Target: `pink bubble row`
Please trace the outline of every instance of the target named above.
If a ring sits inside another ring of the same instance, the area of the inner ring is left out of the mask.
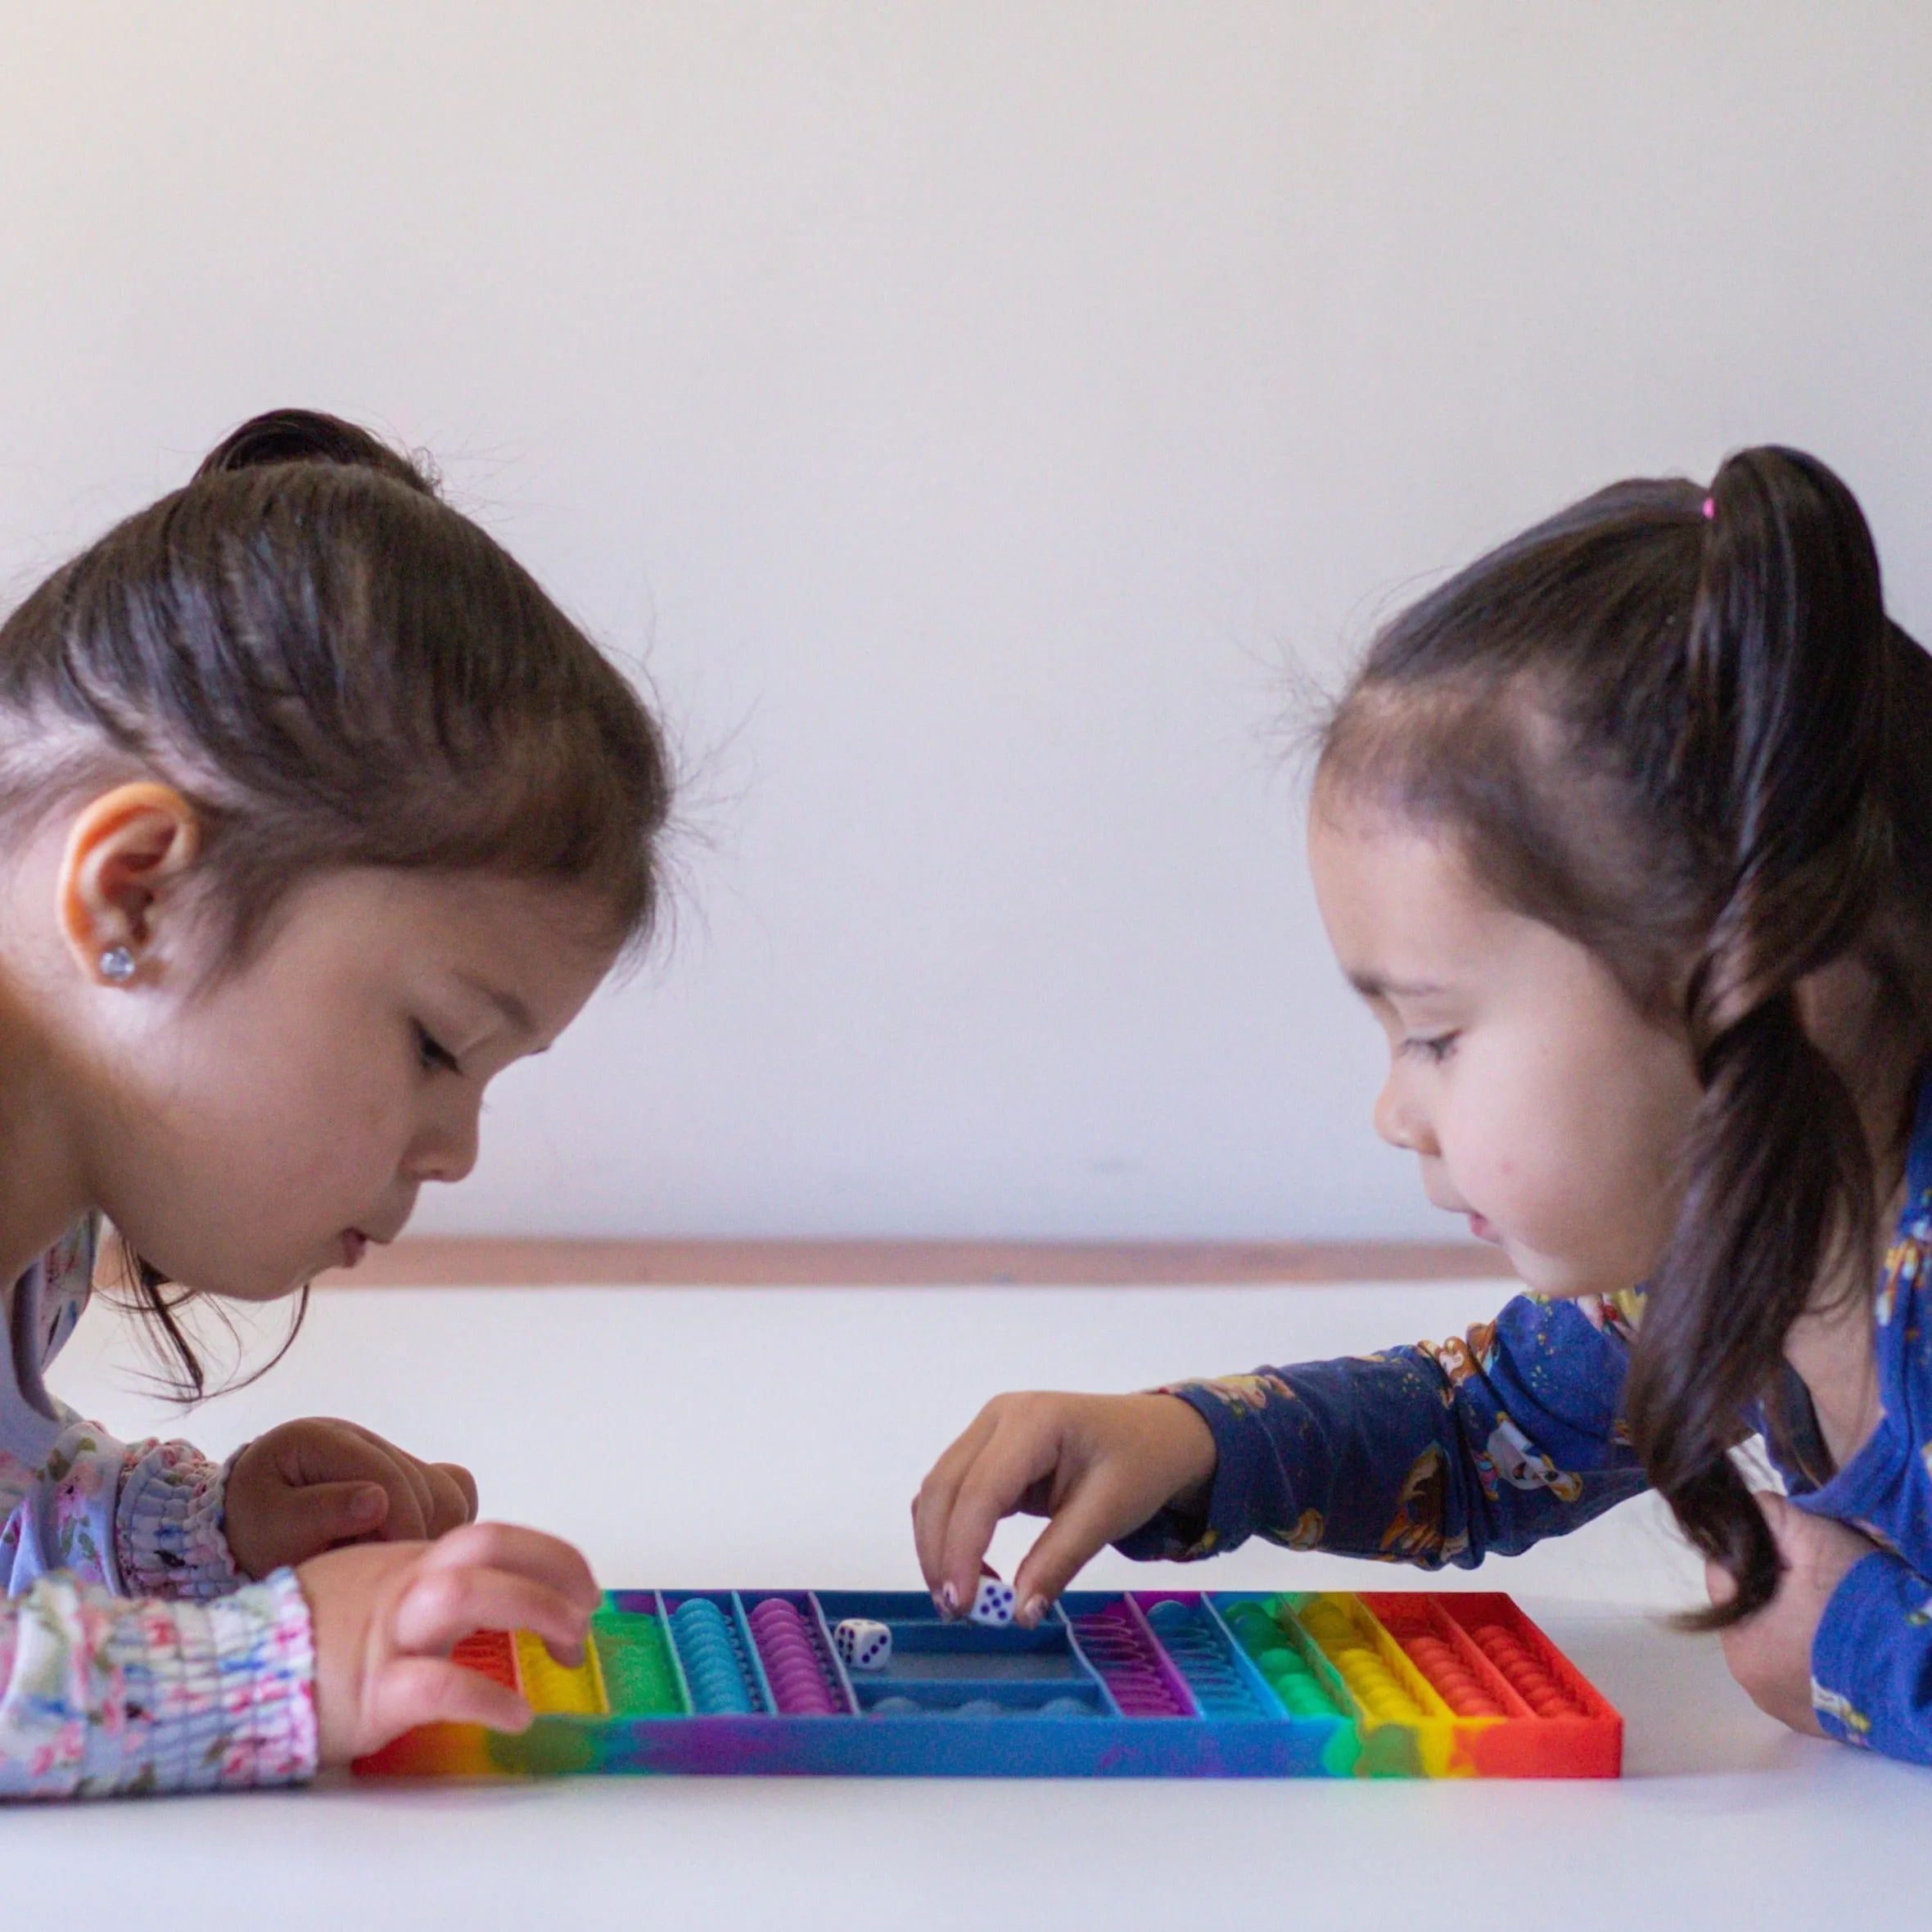
[[[779,1711],[785,1715],[832,1715],[839,1711],[802,1614],[788,1600],[774,1596],[765,1599],[749,1612],[748,1621],[758,1645]]]
[[[1072,1619],[1072,1627],[1082,1646],[1124,1714],[1130,1716],[1178,1716],[1185,1714],[1140,1635],[1123,1611],[1112,1608]]]

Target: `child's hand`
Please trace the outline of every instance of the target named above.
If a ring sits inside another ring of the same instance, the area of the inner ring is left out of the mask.
[[[1734,1677],[1761,1709],[1794,1730],[1823,1736],[1811,1699],[1812,1641],[1826,1605],[1844,1575],[1876,1546],[1841,1522],[1797,1508],[1783,1497],[1767,1492],[1757,1496],[1786,1568],[1776,1596],[1766,1608],[1720,1634],[1726,1661]],[[1707,1585],[1713,1604],[1728,1600],[1733,1588],[1729,1575],[1714,1564],[1708,1564]]]
[[[468,1470],[453,1464],[426,1464],[358,1424],[313,1417],[279,1425],[251,1443],[229,1471],[225,1493],[225,1533],[237,1569],[257,1578],[347,1542],[432,1539],[475,1517],[476,1488]]]
[[[413,1726],[437,1721],[476,1722],[512,1733],[527,1728],[533,1713],[517,1692],[447,1659],[453,1645],[476,1629],[527,1628],[540,1635],[560,1663],[580,1663],[590,1615],[600,1596],[583,1557],[567,1544],[535,1531],[494,1523],[460,1528],[434,1542],[384,1543],[332,1550],[300,1565],[296,1575],[309,1605],[314,1625],[319,1756],[326,1766],[372,1752]]]
[[[1187,1402],[1164,1393],[1114,1396],[1023,1393],[996,1397],[932,1467],[913,1505],[915,1541],[924,1578],[941,1609],[952,1614],[972,1605],[984,1555],[998,1522],[1015,1512],[1050,1517],[1013,1579],[1020,1623],[1031,1627],[1085,1564],[1110,1542],[1138,1528],[1165,1505],[1196,1496],[1212,1478],[1218,1457],[1211,1430]]]

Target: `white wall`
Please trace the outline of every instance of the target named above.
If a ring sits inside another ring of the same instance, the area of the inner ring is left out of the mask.
[[[553,1056],[502,1081],[476,1179],[426,1208],[422,1226],[523,1231],[1245,1235],[1431,1232],[1406,1165],[1368,1135],[1377,1042],[1334,980],[1302,878],[1293,786],[1271,738],[1287,652],[1326,670],[1404,590],[1564,499],[1622,472],[1709,469],[1727,445],[1774,437],[1811,445],[1844,470],[1875,518],[1901,618],[1930,629],[1932,12],[1907,4],[1126,4],[1119,0],[791,4],[0,5],[0,559],[18,578],[183,474],[222,429],[260,407],[304,401],[380,422],[443,458],[454,492],[621,652],[642,656],[704,767],[684,924],[669,965],[602,1000]]]

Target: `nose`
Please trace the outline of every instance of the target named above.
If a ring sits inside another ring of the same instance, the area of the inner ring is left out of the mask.
[[[479,1153],[481,1095],[456,1098],[423,1123],[405,1154],[401,1167],[404,1177],[418,1185],[428,1181],[456,1182],[464,1178],[474,1168]]]
[[[1440,1150],[1426,1113],[1418,1106],[1402,1079],[1399,1068],[1393,1066],[1374,1106],[1373,1125],[1379,1136],[1394,1147],[1424,1156],[1438,1156]]]

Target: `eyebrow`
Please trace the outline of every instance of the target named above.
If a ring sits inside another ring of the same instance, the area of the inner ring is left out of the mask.
[[[534,1035],[537,1030],[529,1009],[516,995],[459,971],[456,976],[460,982],[493,1004],[512,1027],[528,1036]]]
[[[1449,989],[1442,982],[1425,980],[1402,981],[1370,973],[1348,973],[1349,984],[1365,999],[1390,998],[1420,999],[1442,994]]]

